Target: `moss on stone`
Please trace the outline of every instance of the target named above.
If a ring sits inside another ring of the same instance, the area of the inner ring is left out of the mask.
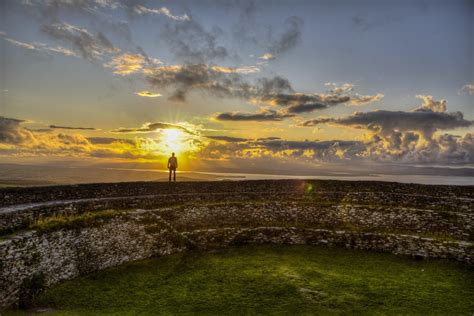
[[[112,218],[126,214],[127,213],[123,211],[109,210],[105,210],[103,211],[91,212],[87,212],[79,214],[73,215],[55,215],[50,217],[42,218],[37,220],[29,226],[29,229],[35,230],[39,232],[39,233],[43,233],[61,229],[78,229],[90,226],[100,225],[102,223]]]

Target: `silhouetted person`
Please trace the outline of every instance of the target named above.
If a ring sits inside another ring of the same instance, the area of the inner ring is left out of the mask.
[[[169,159],[168,161],[169,177],[169,181],[171,181],[172,175],[173,172],[173,181],[176,181],[176,170],[178,166],[178,162],[176,156],[175,158],[175,153],[172,153],[172,155]]]

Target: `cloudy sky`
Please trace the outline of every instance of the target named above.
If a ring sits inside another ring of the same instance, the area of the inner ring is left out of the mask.
[[[183,170],[297,171],[302,173],[318,168],[371,166],[375,169],[393,166],[423,166],[472,167],[474,163],[474,1],[407,1],[348,1],[263,1],[19,0],[3,0],[0,6],[0,162],[56,162],[75,161],[106,164],[125,163],[161,168],[172,151],[177,152]]]

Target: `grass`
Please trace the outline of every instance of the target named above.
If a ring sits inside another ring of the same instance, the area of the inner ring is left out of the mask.
[[[466,265],[446,260],[416,261],[406,257],[399,257],[389,254],[358,251],[335,248],[303,246],[280,246],[265,245],[259,246],[232,247],[217,253],[190,252],[183,254],[132,263],[68,281],[41,294],[35,302],[36,306],[53,308],[53,315],[146,315],[179,314],[222,315],[261,314],[284,315],[380,314],[427,315],[472,315],[474,311],[474,269]],[[22,311],[12,311],[4,315],[24,315]]]
[[[104,211],[88,212],[79,214],[69,215],[64,215],[62,214],[38,219],[28,227],[39,232],[48,232],[59,229],[66,229],[81,228],[89,226],[99,225],[101,223],[106,220],[126,213],[125,211],[107,210],[102,210]]]

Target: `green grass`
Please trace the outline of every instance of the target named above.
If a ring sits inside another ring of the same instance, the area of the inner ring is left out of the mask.
[[[389,254],[358,251],[334,248],[303,246],[279,246],[266,245],[229,248],[219,253],[190,252],[172,256],[132,263],[68,281],[42,294],[35,302],[36,306],[54,308],[52,314],[63,315],[142,315],[175,314],[228,315],[261,314],[284,315],[379,314],[428,315],[472,315],[474,311],[474,270],[467,265],[445,260],[418,261]],[[23,315],[20,311],[5,314]]]
[[[95,225],[99,225],[106,220],[126,213],[125,211],[107,210],[102,210],[104,211],[88,212],[79,214],[69,215],[62,215],[62,214],[38,219],[33,223],[29,227],[29,229],[37,230],[39,232],[47,232],[59,229],[64,229],[81,228]]]

